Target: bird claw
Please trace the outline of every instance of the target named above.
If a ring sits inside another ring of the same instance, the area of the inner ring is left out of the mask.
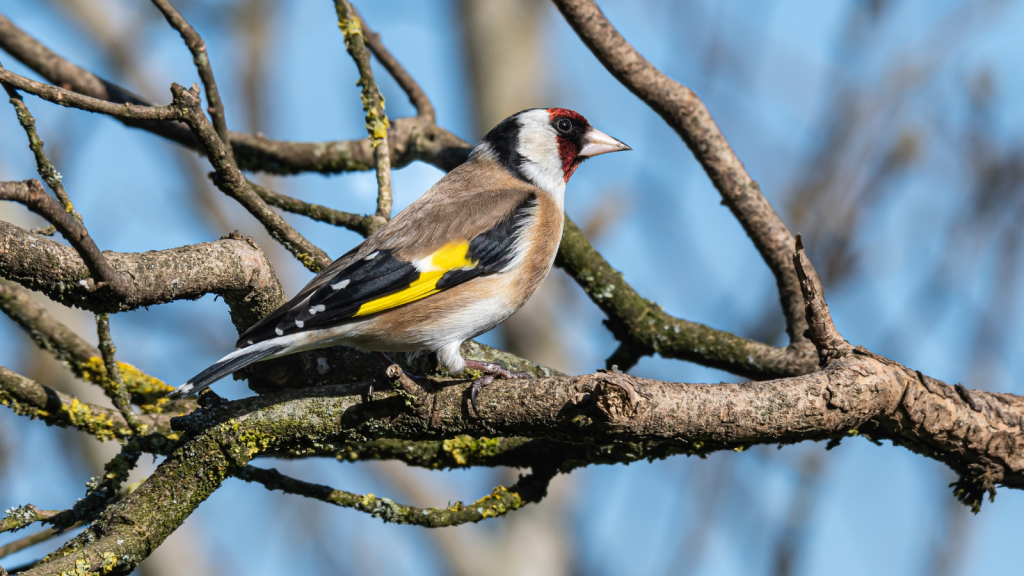
[[[466,360],[466,367],[483,371],[485,375],[473,381],[470,391],[471,404],[475,413],[479,413],[476,402],[476,397],[480,390],[493,382],[495,378],[508,379],[528,379],[532,376],[526,372],[516,371],[509,370],[495,363],[472,360]]]
[[[471,386],[470,391],[471,402],[474,412],[479,413],[476,402],[476,397],[479,391],[494,381],[495,377],[492,375],[485,375],[474,380]]]

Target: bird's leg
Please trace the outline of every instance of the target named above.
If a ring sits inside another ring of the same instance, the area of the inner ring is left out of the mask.
[[[466,359],[465,362],[466,367],[482,371],[485,374],[473,381],[470,392],[471,394],[471,403],[474,411],[478,413],[476,402],[476,397],[480,390],[493,382],[495,378],[508,379],[528,379],[532,377],[526,372],[518,372],[509,370],[495,363]]]

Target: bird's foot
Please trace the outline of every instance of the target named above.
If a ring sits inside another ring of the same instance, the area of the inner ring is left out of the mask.
[[[473,410],[479,414],[476,402],[476,398],[479,392],[486,386],[492,383],[496,378],[507,379],[528,379],[532,377],[526,372],[518,372],[509,370],[495,363],[473,360],[465,360],[466,367],[482,371],[484,375],[474,380],[471,387],[470,392],[471,403]]]

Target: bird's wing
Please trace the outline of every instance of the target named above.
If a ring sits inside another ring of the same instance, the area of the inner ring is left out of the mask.
[[[506,268],[516,257],[522,230],[536,212],[537,197],[528,189],[477,191],[473,202],[464,202],[461,194],[437,194],[423,198],[424,202],[410,207],[357,247],[325,269],[293,299],[243,333],[236,346],[241,347],[288,334],[330,327],[426,298],[479,276],[496,273]]]

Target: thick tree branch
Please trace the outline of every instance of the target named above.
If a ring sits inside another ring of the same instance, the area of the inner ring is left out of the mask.
[[[618,32],[592,0],[553,0],[556,6],[587,47],[616,79],[658,113],[683,139],[720,193],[724,202],[740,222],[776,278],[791,344],[803,342],[806,328],[800,285],[793,267],[791,256],[795,238],[761,192],[757,184],[750,176],[701,101],[692,90],[667,77],[647,60]],[[808,275],[817,282],[816,272],[808,268]]]
[[[122,298],[131,290],[131,279],[126,275],[120,273],[111,266],[94,242],[84,226],[53,197],[48,194],[37,180],[28,180],[21,182],[0,182],[0,200],[7,200],[19,202],[54,225],[59,232],[69,241],[81,257],[90,273],[96,281],[94,285],[98,290],[108,286],[115,297]]]
[[[143,253],[105,253],[107,260],[114,269],[133,278],[131,289],[125,298],[116,298],[91,289],[88,270],[75,250],[0,220],[0,276],[42,293],[55,301],[99,313],[124,311],[182,299],[196,299],[208,293],[223,296],[231,311],[232,322],[241,331],[284,303],[283,291],[267,258],[252,240],[233,235],[219,241]]]
[[[374,168],[374,150],[371,143],[365,139],[327,142],[286,142],[238,132],[229,132],[230,141],[239,167],[248,170],[280,174],[307,172],[333,173],[368,170]],[[67,61],[18,28],[0,13],[0,48],[54,84],[83,95],[112,103],[110,110],[124,110],[121,104],[130,103],[135,107],[149,107],[149,103],[125,90]],[[445,170],[450,170],[465,161],[470,148],[463,140],[436,125],[426,117],[396,119],[393,123],[388,135],[392,166],[396,168],[404,166],[415,160],[427,162]],[[178,119],[172,114],[165,118],[152,118],[148,115],[110,114],[127,125],[143,129],[200,151],[200,144],[185,126],[176,122],[153,122],[154,119]],[[19,87],[42,97],[38,92]]]
[[[138,559],[161,542],[227,475],[242,469],[256,455],[316,449],[324,444],[358,442],[380,438],[415,440],[469,436],[512,436],[587,444],[650,442],[673,446],[676,452],[700,454],[724,449],[741,450],[753,444],[846,438],[852,431],[878,440],[886,439],[948,464],[961,475],[960,494],[971,504],[995,484],[1024,489],[1024,442],[1019,441],[1024,399],[1009,395],[959,390],[864,351],[835,359],[821,372],[786,379],[740,384],[681,384],[653,381],[613,372],[530,381],[497,381],[480,393],[481,419],[469,415],[467,387],[435,382],[434,402],[427,412],[409,408],[401,394],[381,392],[373,402],[364,402],[358,386],[340,385],[289,391],[227,403],[175,420],[189,437],[139,489],[102,515],[84,537],[97,542],[33,569],[29,574],[52,573],[81,560],[95,564],[103,551]]]
[[[392,208],[390,155],[388,148],[387,132],[390,125],[384,109],[384,100],[373,77],[370,60],[370,55],[365,43],[360,20],[348,0],[334,0],[340,28],[343,34],[347,51],[355,62],[361,79],[356,83],[362,88],[362,103],[365,114],[365,123],[369,138],[374,149],[374,158],[378,187],[378,193],[375,229],[380,227],[390,218]]]

